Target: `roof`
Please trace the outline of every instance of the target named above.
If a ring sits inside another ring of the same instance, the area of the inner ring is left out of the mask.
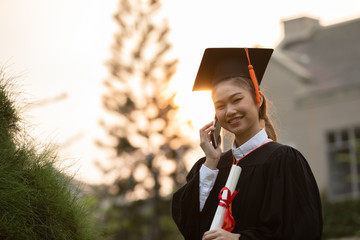
[[[360,37],[360,18],[353,20],[327,26],[319,26],[311,29],[311,34],[307,33],[306,38],[300,36],[297,38],[292,37],[290,41],[285,37],[283,42],[279,46],[282,52],[286,55],[293,61],[307,70],[311,77],[311,90],[316,91],[326,91],[330,89],[337,88],[346,85],[360,84],[360,48],[358,44]]]

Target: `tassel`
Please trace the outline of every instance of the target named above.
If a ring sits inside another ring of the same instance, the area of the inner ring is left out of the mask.
[[[257,105],[258,104],[260,104],[260,96],[258,82],[256,77],[255,72],[252,65],[251,64],[249,56],[248,49],[246,48],[244,48],[246,53],[249,65],[248,66],[250,77],[254,86],[255,90],[255,96]]]

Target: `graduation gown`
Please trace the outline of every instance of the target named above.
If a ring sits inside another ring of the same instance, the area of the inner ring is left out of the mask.
[[[264,240],[268,239],[297,240],[310,240],[321,239],[322,231],[322,217],[320,195],[314,176],[305,158],[294,148],[274,142],[270,142],[258,148],[239,161],[242,171],[236,189],[239,191],[232,203],[232,214],[236,222],[233,232],[241,235],[239,239],[244,240]],[[217,166],[219,172],[213,188],[210,193],[201,212],[199,205],[199,171],[206,158],[203,158],[196,162],[188,174],[186,184],[173,194],[172,209],[172,215],[174,220],[185,239],[190,240],[201,239],[204,233],[209,230],[214,215],[219,202],[218,196],[220,191],[225,185],[233,160],[231,150],[222,155]]]

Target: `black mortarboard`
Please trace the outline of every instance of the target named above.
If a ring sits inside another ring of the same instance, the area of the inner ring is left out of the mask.
[[[207,90],[211,90],[214,84],[226,78],[239,76],[251,78],[256,90],[260,84],[265,71],[273,51],[273,49],[259,48],[206,48],[195,80],[193,91]]]

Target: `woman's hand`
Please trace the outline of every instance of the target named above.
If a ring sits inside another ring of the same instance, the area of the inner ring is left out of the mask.
[[[206,158],[204,165],[209,168],[214,170],[216,168],[221,155],[222,151],[220,147],[221,143],[221,138],[219,135],[218,142],[218,146],[215,150],[211,142],[210,132],[216,129],[213,126],[213,122],[212,122],[207,124],[202,128],[200,130],[200,145],[205,154]]]
[[[240,236],[240,234],[232,233],[222,229],[215,229],[217,230],[213,230],[205,232],[204,236],[203,236],[202,240],[238,240]]]

